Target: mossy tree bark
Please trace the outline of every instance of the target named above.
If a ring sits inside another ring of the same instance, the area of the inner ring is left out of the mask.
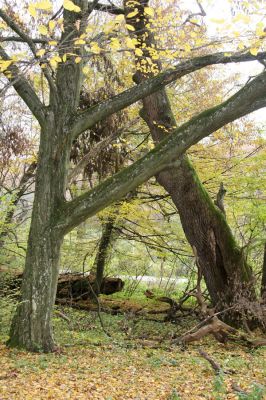
[[[75,3],[81,8],[81,12],[77,13],[64,10],[64,28],[59,45],[59,54],[61,58],[66,57],[66,62],[60,62],[55,72],[51,75],[51,70],[43,64],[42,70],[49,86],[50,95],[48,107],[41,101],[30,82],[13,62],[2,72],[39,122],[41,129],[37,171],[36,172],[35,195],[22,289],[22,299],[17,308],[11,327],[9,344],[35,351],[53,351],[55,347],[51,326],[51,317],[55,296],[59,266],[60,250],[64,235],[89,217],[121,198],[127,193],[153,176],[175,164],[177,159],[193,144],[212,133],[227,123],[266,105],[266,71],[259,75],[226,101],[215,107],[200,114],[175,130],[144,157],[87,192],[70,201],[66,201],[65,196],[71,146],[76,137],[99,121],[147,96],[149,96],[180,77],[211,64],[236,62],[262,58],[266,55],[259,53],[256,58],[249,53],[226,56],[218,53],[193,59],[179,64],[173,69],[165,71],[155,77],[150,77],[138,85],[81,112],[78,108],[82,78],[83,61],[76,63],[75,59],[78,54],[83,60],[84,48],[75,46],[75,41],[85,30],[92,5],[97,6],[98,1],[92,3],[85,0],[76,0]],[[26,43],[37,63],[41,62],[38,56],[35,41],[1,8],[0,16],[21,41]],[[9,54],[0,45],[0,57],[4,60],[10,60]]]
[[[114,224],[116,217],[110,216],[107,221],[102,222],[102,233],[99,244],[92,271],[91,272],[95,277],[95,281],[93,289],[96,296],[98,296],[101,292],[101,287],[103,279],[105,267],[107,262],[113,235]]]
[[[198,261],[202,270],[213,305],[220,309],[228,307],[239,300],[238,296],[245,296],[249,299],[254,299],[254,289],[252,272],[235,240],[222,212],[214,203],[201,183],[193,166],[185,154],[179,159],[180,164],[167,169],[157,174],[157,180],[170,195],[179,213],[180,219],[187,239],[190,244],[197,252]],[[166,91],[162,90],[143,98],[143,107],[140,114],[149,127],[153,139],[156,144],[165,138],[166,133],[171,133],[177,126]],[[149,20],[143,9],[149,5],[149,0],[140,0],[138,7],[138,13],[135,17],[128,19],[127,23],[133,25],[135,29],[130,35],[137,39],[144,55],[152,59],[149,49],[153,50],[156,46],[156,42],[152,33],[147,27]],[[147,72],[138,68],[133,79],[138,84],[144,81],[149,77],[153,76],[153,72]],[[132,11],[132,3],[128,0],[124,0],[126,15]],[[161,71],[162,67],[160,61],[153,61],[155,69]],[[141,65],[141,60],[136,56],[136,66]]]

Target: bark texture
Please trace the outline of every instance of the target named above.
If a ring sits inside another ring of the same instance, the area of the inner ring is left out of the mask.
[[[21,292],[22,299],[17,308],[11,327],[9,345],[25,348],[32,351],[54,351],[54,344],[51,329],[51,316],[55,299],[59,269],[60,250],[63,238],[63,234],[54,227],[57,210],[64,192],[64,183],[66,176],[66,168],[65,164],[68,157],[67,151],[61,154],[57,140],[57,136],[63,137],[65,131],[60,123],[59,114],[55,115],[54,111],[49,110],[47,114],[45,131],[41,135],[41,140],[36,177],[35,195],[33,207],[31,226],[29,235],[23,282]]]

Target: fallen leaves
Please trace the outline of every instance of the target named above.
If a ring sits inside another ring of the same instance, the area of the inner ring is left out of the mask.
[[[170,353],[162,350],[128,349],[115,345],[105,345],[92,349],[88,347],[75,347],[65,350],[64,354],[42,354],[38,355],[7,349],[3,344],[0,348],[1,368],[0,400],[29,400],[60,399],[129,400],[168,400],[175,389],[181,399],[187,400],[214,399],[213,390],[214,377],[211,368],[197,354],[196,347],[182,353],[177,347]],[[251,385],[255,375],[258,382],[263,380],[263,372],[256,364],[256,357],[239,350],[237,357],[242,367],[235,371],[233,378],[231,376],[225,377],[225,383],[226,399],[237,399],[231,388],[233,379],[244,389]],[[215,350],[221,360],[223,355],[217,345],[213,343],[211,350]],[[232,357],[231,353],[232,349],[223,348],[225,358]]]

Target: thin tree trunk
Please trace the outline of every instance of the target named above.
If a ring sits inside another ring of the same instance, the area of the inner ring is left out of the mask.
[[[102,235],[99,244],[97,253],[95,259],[93,268],[91,273],[95,275],[94,292],[98,297],[101,292],[101,287],[103,279],[104,273],[105,268],[112,240],[112,235],[114,226],[115,218],[112,216],[108,218],[107,222],[103,222],[102,227]]]
[[[262,273],[261,290],[261,294],[262,302],[265,303],[266,303],[266,243],[265,241],[264,247],[264,251],[263,266]]]
[[[186,155],[180,158],[180,165],[160,172],[157,176],[157,180],[170,195],[179,213],[182,225],[187,239],[191,246],[196,248],[198,258],[213,304],[220,308],[224,308],[233,303],[238,301],[237,296],[245,296],[249,298],[254,298],[254,291],[252,273],[243,256],[241,250],[237,245],[223,214],[215,205],[200,181],[195,170]],[[177,126],[166,91],[164,89],[143,99],[143,107],[140,114],[147,124],[155,144],[160,141]],[[145,25],[149,22],[143,8],[148,6],[149,0],[141,0],[137,7],[139,12],[135,17],[128,19],[127,23],[134,26],[135,30],[131,35],[137,38],[141,49],[144,55],[152,59],[148,49],[156,47],[156,43],[152,34]],[[139,69],[134,76],[134,81],[138,84],[154,74],[152,72],[145,72]],[[124,0],[126,14],[132,11],[130,1]],[[153,66],[160,72],[162,63],[153,60]],[[141,65],[136,57],[136,66]]]

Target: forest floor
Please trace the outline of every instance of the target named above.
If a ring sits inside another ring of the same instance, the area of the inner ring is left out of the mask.
[[[244,399],[255,400],[264,399],[266,394],[264,386],[266,371],[265,348],[249,349],[233,343],[221,344],[208,337],[185,348],[172,344],[171,339],[198,323],[191,317],[177,324],[151,321],[152,316],[136,316],[129,306],[126,314],[114,315],[101,313],[103,324],[110,337],[105,334],[99,321],[97,313],[77,310],[67,307],[56,306],[54,321],[54,328],[56,340],[59,346],[58,352],[50,354],[33,354],[5,347],[5,342],[8,336],[8,328],[13,307],[12,303],[6,299],[0,299],[0,400],[42,400],[46,399],[97,400],[149,400]],[[209,362],[198,353],[201,348],[220,365],[223,372],[215,374]],[[68,320],[61,317],[66,316]]]

